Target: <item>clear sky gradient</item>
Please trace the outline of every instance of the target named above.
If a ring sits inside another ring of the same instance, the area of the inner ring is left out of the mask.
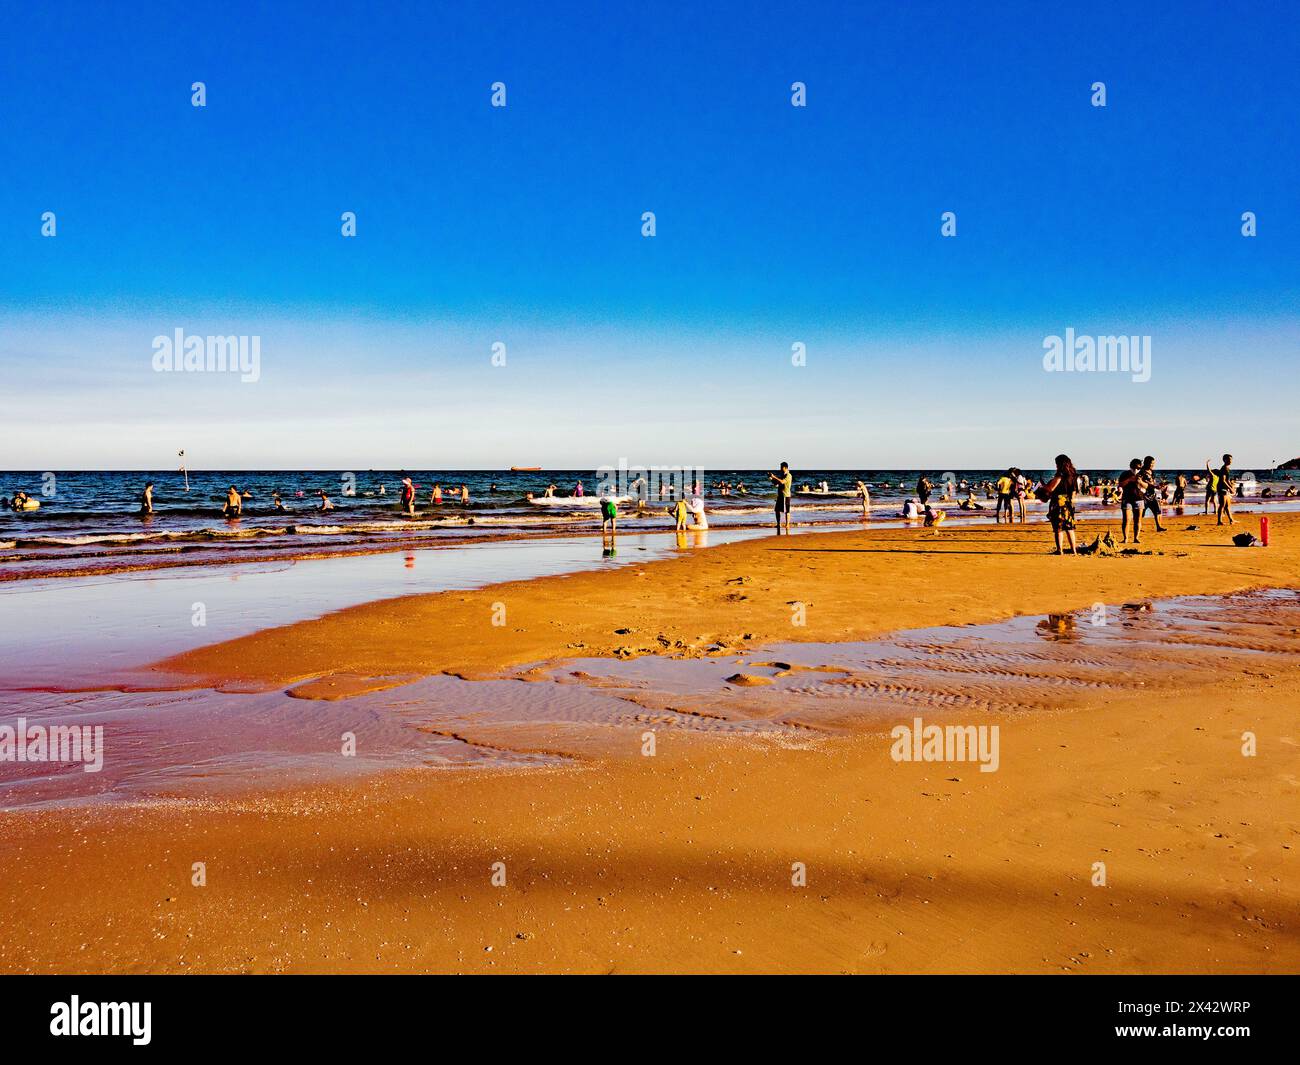
[[[1300,23],[1293,3],[1047,4],[371,4],[58,4],[10,7],[0,48],[0,363],[7,403],[0,468],[164,468],[184,446],[195,467],[458,468],[529,464],[581,468],[619,461],[713,466],[904,467],[1047,466],[1064,449],[1083,467],[1112,467],[1151,451],[1172,467],[1232,450],[1243,468],[1300,455]],[[152,339],[175,331],[261,336],[260,381],[152,372]],[[1044,373],[1042,339],[1065,332],[1152,336],[1152,378]],[[340,236],[341,212],[356,211],[358,236]],[[1256,212],[1259,236],[1241,236],[1241,212]],[[957,237],[940,237],[942,212],[957,213]],[[807,83],[807,107],[791,107],[791,82]],[[207,107],[190,106],[192,82],[206,82]],[[1091,107],[1092,82],[1106,82],[1107,107]],[[641,236],[641,212],[656,212],[657,236]],[[494,81],[506,83],[507,107],[489,105]],[[58,236],[40,235],[44,211],[56,212]],[[792,343],[806,344],[807,366],[791,366]],[[506,366],[489,363],[496,341],[506,344]]]

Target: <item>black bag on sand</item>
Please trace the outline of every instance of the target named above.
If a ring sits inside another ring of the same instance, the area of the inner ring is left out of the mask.
[[[1252,534],[1247,532],[1242,532],[1233,536],[1233,542],[1235,546],[1242,547],[1248,547],[1253,546],[1258,542],[1256,537]]]

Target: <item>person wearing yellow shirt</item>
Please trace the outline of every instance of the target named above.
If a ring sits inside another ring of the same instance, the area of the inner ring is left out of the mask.
[[[787,462],[781,462],[779,473],[768,473],[769,478],[777,487],[775,502],[775,517],[778,536],[781,532],[782,521],[784,517],[785,533],[789,534],[792,487],[792,474]]]
[[[997,499],[995,513],[995,522],[1000,523],[1002,513],[1005,508],[1008,523],[1013,522],[1012,503],[1012,497],[1015,484],[1015,477],[1009,468],[1006,473],[997,479],[996,483]]]

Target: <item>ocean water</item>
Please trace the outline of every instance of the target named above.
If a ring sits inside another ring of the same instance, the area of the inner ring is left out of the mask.
[[[0,497],[22,490],[42,504],[38,510],[19,513],[0,509],[0,579],[337,554],[535,535],[556,535],[596,529],[600,475],[593,470],[497,471],[467,470],[357,471],[196,471],[186,475],[173,471],[104,471],[0,472]],[[855,496],[857,480],[868,482],[872,496],[871,521],[895,519],[903,499],[913,496],[918,470],[795,470],[794,522],[803,525],[862,524],[862,508]],[[705,470],[702,477],[710,525],[720,528],[770,524],[773,494],[766,470]],[[674,492],[649,488],[646,512],[638,516],[625,484],[619,501],[621,530],[664,528]],[[226,520],[220,512],[230,485],[248,493],[241,520]],[[1270,486],[1279,498],[1300,477],[1293,471],[1260,476],[1256,492]],[[409,474],[416,487],[416,514],[408,517],[400,508],[401,477]],[[952,470],[958,482],[977,485],[997,478],[1002,470]],[[139,514],[140,491],[152,480],[156,514]],[[443,488],[444,503],[433,506],[429,495],[436,484]],[[324,491],[335,507],[323,512],[317,492]],[[463,483],[469,491],[468,504],[453,496]],[[271,493],[279,491],[285,510],[274,510]],[[1089,471],[1093,478],[1116,476],[1117,470]],[[749,489],[722,494],[721,482]],[[797,491],[826,482],[827,493]],[[542,495],[551,484],[558,486],[553,499]],[[1267,503],[1282,506],[1297,502],[1278,498]],[[1026,469],[1027,475],[1041,477],[1050,472]],[[923,471],[937,484],[942,473]],[[574,495],[580,480],[586,495]]]

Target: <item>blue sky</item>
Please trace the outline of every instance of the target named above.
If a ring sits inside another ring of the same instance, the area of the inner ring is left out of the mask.
[[[197,466],[477,467],[526,462],[580,468],[618,461],[760,466],[782,457],[807,467],[1046,465],[1062,449],[1084,466],[1115,466],[1139,451],[1189,465],[1228,449],[1254,467],[1300,454],[1300,215],[1299,22],[1290,4],[995,4],[601,4],[53,5],[9,13],[0,53],[0,366],[22,403],[0,450],[0,468],[157,467],[184,445]],[[152,337],[175,330],[262,336],[262,378],[256,383],[151,371]],[[1065,331],[1152,335],[1152,380],[1043,372],[1042,338]],[[957,237],[940,237],[941,212],[957,212]],[[341,237],[339,215],[356,211],[358,237]],[[790,106],[791,82],[806,82],[808,107]],[[41,237],[41,212],[57,213],[58,237]],[[192,82],[207,83],[207,107],[190,106]],[[1107,107],[1090,106],[1092,82],[1107,83]],[[492,82],[506,83],[508,106],[490,107]],[[1245,210],[1257,213],[1259,236],[1240,236]],[[641,237],[641,212],[656,212],[657,236]],[[790,366],[791,343],[807,344],[807,366]],[[493,342],[506,343],[507,366],[489,365]]]

